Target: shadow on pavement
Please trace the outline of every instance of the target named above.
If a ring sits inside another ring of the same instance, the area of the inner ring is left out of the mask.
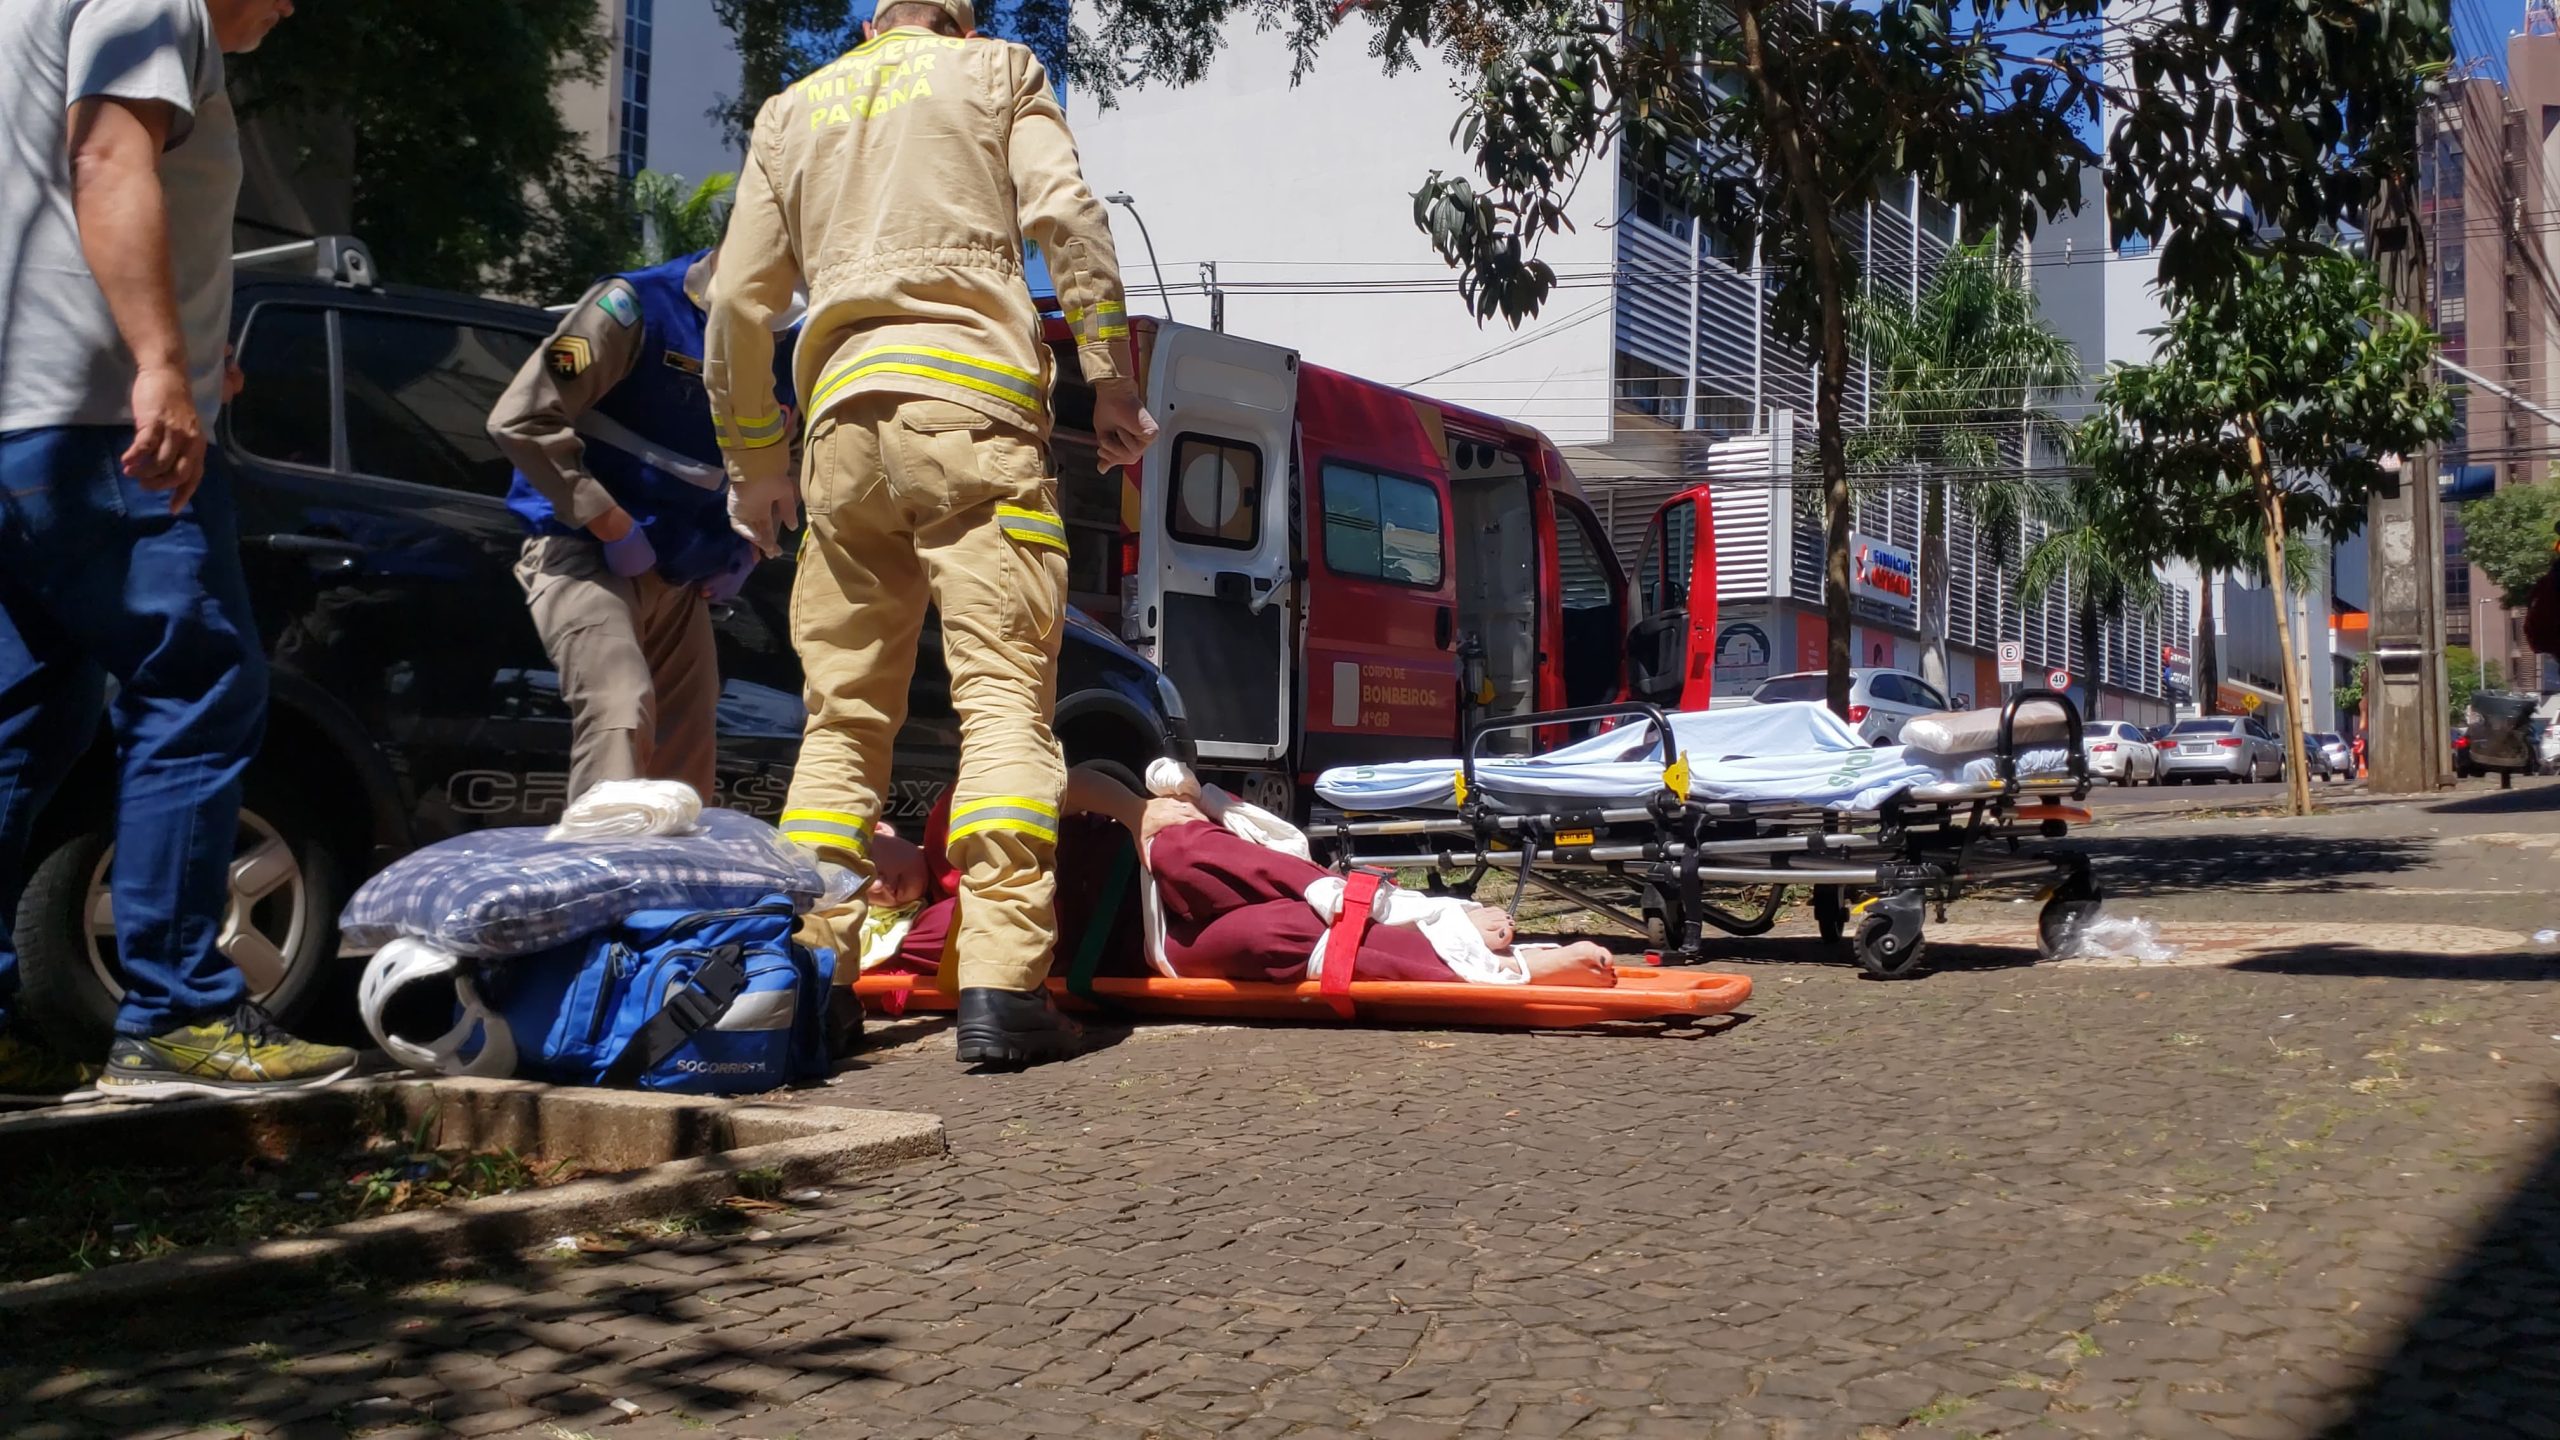
[[[2483,982],[2560,980],[2560,956],[2530,952],[2473,955],[2383,951],[2343,945],[2312,945],[2245,959],[2228,966],[2230,970],[2264,974],[2361,978],[2395,978]]]
[[[2547,1135],[2541,1161],[2470,1243],[2464,1255],[2439,1277],[2421,1313],[2403,1332],[2397,1348],[2355,1400],[2350,1418],[2322,1433],[2321,1440],[2391,1440],[2547,1433],[2550,1416],[2560,1389],[2560,1128]]]
[[[2490,815],[2551,813],[2560,812],[2560,784],[2521,785],[2511,790],[2491,790],[2436,802],[2422,806],[2427,813],[2450,815]]]
[[[2272,830],[2240,837],[2226,833],[2087,838],[2076,846],[2098,863],[2099,882],[2111,890],[2142,896],[2280,891],[2293,895],[2350,892],[2371,881],[2421,868],[2430,862],[2430,844],[2421,840],[2327,836]]]
[[[0,1360],[0,1435],[30,1434],[49,1421],[69,1434],[138,1434],[174,1426],[292,1438],[385,1430],[472,1434],[552,1423],[554,1434],[586,1432],[642,1414],[677,1413],[694,1426],[774,1404],[851,1382],[875,1377],[906,1359],[881,1335],[848,1327],[784,1336],[736,1305],[775,1286],[771,1268],[795,1269],[794,1249],[841,1240],[834,1218],[811,1215],[785,1232],[749,1241],[747,1227],[795,1218],[707,1211],[729,1231],[637,1240],[627,1253],[560,1259],[498,1258],[446,1273],[450,1277],[392,1290],[380,1276],[293,1277],[224,1299],[215,1324],[201,1304],[57,1321],[49,1330],[16,1327]],[[86,1372],[90,1382],[62,1395],[24,1398],[44,1380]],[[713,1329],[697,1323],[723,1316],[740,1322]]]

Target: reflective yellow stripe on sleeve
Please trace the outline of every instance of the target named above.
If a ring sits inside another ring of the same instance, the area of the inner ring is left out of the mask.
[[[999,504],[996,508],[996,515],[1000,528],[1007,537],[1019,543],[1044,546],[1065,552],[1069,549],[1067,534],[1061,521],[1053,515],[1013,505]]]
[[[1129,334],[1124,306],[1116,302],[1099,302],[1089,310],[1068,309],[1064,316],[1079,343],[1091,343],[1125,337]]]
[[[1057,843],[1059,810],[1056,806],[1023,797],[994,797],[954,806],[946,846],[973,835],[1001,831],[1023,834],[1053,845]]]
[[[870,850],[870,822],[853,813],[810,809],[786,810],[782,818],[781,833],[786,840],[815,849],[832,849],[868,859]]]
[[[715,418],[719,445],[723,450],[750,450],[766,448],[781,442],[787,433],[783,414],[778,410],[769,415],[754,419]]]

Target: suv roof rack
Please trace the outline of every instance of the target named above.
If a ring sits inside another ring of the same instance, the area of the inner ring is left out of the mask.
[[[376,269],[368,247],[352,236],[324,236],[236,253],[232,257],[236,267],[290,271],[353,288],[374,288],[378,283]]]

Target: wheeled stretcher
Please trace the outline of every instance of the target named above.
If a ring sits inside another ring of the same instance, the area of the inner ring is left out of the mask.
[[[1981,749],[1969,753],[1873,746],[1819,705],[1785,705],[1671,714],[1649,704],[1615,704],[1511,717],[1473,727],[1465,754],[1455,760],[1344,768],[1322,774],[1310,833],[1322,859],[1343,870],[1427,869],[1434,889],[1468,896],[1497,870],[1514,879],[1512,909],[1533,889],[1554,893],[1639,933],[1674,963],[1701,961],[1704,928],[1750,937],[1772,929],[1788,886],[1808,886],[1823,939],[1849,937],[1858,963],[1874,978],[1907,978],[1924,966],[1924,917],[1971,893],[2028,887],[2041,893],[2040,952],[2065,954],[2102,900],[2085,856],[2046,844],[2066,837],[2090,788],[2078,713],[2060,693],[2031,689],[2001,707]],[[1489,755],[1488,738],[1511,731],[1593,729],[1601,732],[1530,759]],[[1982,730],[1992,711],[1935,718],[1943,731]],[[1632,913],[1621,898],[1630,887],[1641,897]]]

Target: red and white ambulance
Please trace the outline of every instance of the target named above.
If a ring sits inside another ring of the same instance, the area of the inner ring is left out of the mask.
[[[1164,431],[1139,473],[1100,474],[1090,438],[1091,393],[1079,382],[1065,326],[1052,317],[1049,338],[1059,353],[1056,459],[1070,537],[1072,597],[1164,670],[1181,694],[1205,777],[1286,814],[1297,810],[1315,773],[1334,766],[1451,755],[1470,725],[1489,718],[1612,701],[1629,691],[1672,705],[1694,686],[1702,698],[1714,631],[1712,534],[1701,487],[1663,507],[1635,607],[1605,531],[1556,448],[1534,428],[1307,363],[1283,346],[1142,316],[1131,324],[1147,404]],[[1523,749],[1537,738],[1522,731],[1505,742]]]

